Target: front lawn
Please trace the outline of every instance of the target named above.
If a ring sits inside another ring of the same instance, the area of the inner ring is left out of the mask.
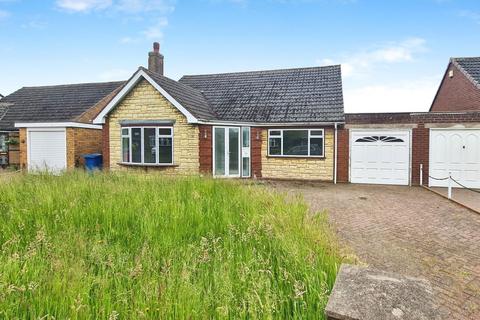
[[[289,200],[261,186],[232,181],[192,178],[172,178],[118,174],[100,174],[92,176],[76,172],[62,176],[38,175],[19,176],[0,186],[0,319],[110,319],[173,318],[186,319],[231,318],[321,318],[341,259],[323,213],[312,217],[302,199]]]

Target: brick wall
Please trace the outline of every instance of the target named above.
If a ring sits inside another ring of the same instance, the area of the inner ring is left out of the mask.
[[[454,64],[450,63],[442,81],[436,96],[432,104],[430,111],[434,112],[457,111],[480,111],[480,89],[475,86]],[[449,71],[453,69],[453,77],[449,78]]]
[[[212,160],[213,153],[212,148],[212,126],[208,125],[199,125],[199,169],[201,173],[212,175],[212,169],[213,165]]]
[[[19,157],[20,161],[20,168],[22,169],[26,169],[27,167],[27,139],[26,128],[20,128],[19,131],[19,147],[20,153]]]
[[[412,129],[412,181],[411,183],[414,185],[420,184],[420,164],[423,164],[423,178],[424,184],[428,182],[429,159],[429,129],[424,127],[424,124],[419,124],[418,128]]]
[[[262,131],[265,129],[253,127],[251,129],[251,173],[253,178],[262,178]]]
[[[175,107],[152,86],[147,81],[143,80],[124,98],[110,114],[108,119],[109,127],[109,150],[110,170],[155,171],[161,171],[166,174],[198,174],[199,170],[199,129],[197,125],[188,124],[185,116],[178,111]],[[176,120],[173,127],[174,135],[174,166],[150,167],[138,167],[121,165],[121,133],[120,120],[168,120]]]
[[[325,130],[325,151],[324,149],[325,157],[323,158],[311,158],[301,157],[297,158],[289,157],[274,157],[268,156],[268,130],[262,130],[261,165],[261,173],[263,178],[280,179],[299,179],[312,180],[333,181],[334,153],[334,130],[329,128]]]
[[[337,182],[349,182],[349,129],[339,129],[337,132],[337,141],[338,145],[337,150],[338,155],[337,156]]]
[[[83,167],[85,162],[82,156],[86,154],[97,153],[102,153],[102,130],[91,129],[81,128],[66,128],[67,148],[67,169],[72,169],[78,167]]]

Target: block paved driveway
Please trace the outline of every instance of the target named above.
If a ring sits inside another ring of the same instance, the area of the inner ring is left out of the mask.
[[[470,211],[424,189],[417,187],[383,186],[344,184],[337,185],[316,183],[271,182],[272,186],[282,191],[301,192],[313,211],[327,210],[332,224],[342,242],[352,249],[359,259],[371,266],[384,270],[428,279],[434,288],[439,301],[445,308],[447,319],[480,319],[480,215]]]

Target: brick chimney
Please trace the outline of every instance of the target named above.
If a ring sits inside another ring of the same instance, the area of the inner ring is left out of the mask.
[[[152,72],[159,73],[157,74],[163,75],[164,71],[164,57],[160,52],[160,45],[158,42],[154,42],[153,45],[153,51],[149,52],[148,63],[148,70]]]

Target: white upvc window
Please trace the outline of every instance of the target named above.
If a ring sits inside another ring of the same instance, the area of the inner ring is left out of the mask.
[[[274,157],[324,157],[324,129],[269,129],[268,146],[268,155]]]
[[[144,127],[122,127],[121,130],[121,155],[122,163],[128,164],[145,165],[166,165],[173,164],[173,127],[160,127],[146,126]]]

